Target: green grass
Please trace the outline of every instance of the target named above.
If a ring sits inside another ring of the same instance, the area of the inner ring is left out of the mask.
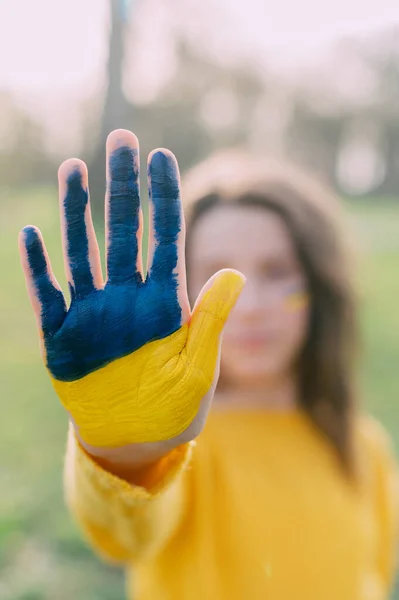
[[[3,272],[3,284],[0,299],[0,328],[2,343],[0,347],[0,411],[1,416],[0,457],[0,600],[69,600],[73,598],[88,600],[124,600],[124,580],[122,571],[103,565],[86,546],[64,507],[62,495],[62,473],[66,426],[65,414],[61,410],[43,367],[39,355],[36,328],[28,302],[18,256],[16,237],[20,228],[29,223],[35,223],[42,229],[57,276],[65,290],[65,279],[63,273],[56,191],[44,189],[23,197],[12,196],[5,201],[2,194],[0,229],[0,262]]]
[[[0,259],[3,281],[0,297],[0,328],[2,343],[0,347],[0,430],[0,600],[69,600],[73,598],[88,600],[122,600],[124,596],[123,573],[101,563],[85,545],[64,506],[62,496],[62,466],[65,443],[66,420],[45,373],[39,355],[36,328],[27,298],[18,256],[16,238],[19,229],[29,223],[35,223],[42,229],[59,282],[65,287],[62,263],[56,193],[53,189],[38,189],[34,193],[8,196],[0,190]],[[359,279],[362,296],[362,326],[365,342],[365,354],[362,366],[364,401],[371,411],[382,420],[399,447],[399,203],[353,203],[349,205],[350,220],[362,252],[359,268]]]
[[[399,201],[384,204],[376,200],[374,202],[354,203],[348,207],[351,229],[354,233],[358,250],[358,274],[361,305],[361,319],[363,343],[363,358],[361,367],[364,401],[369,410],[384,422],[399,448],[399,301]]]

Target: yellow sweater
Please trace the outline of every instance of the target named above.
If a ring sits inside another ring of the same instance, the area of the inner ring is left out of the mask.
[[[396,470],[386,435],[377,422],[364,418],[359,426],[358,444],[361,460],[361,474],[357,487],[349,484],[336,462],[333,451],[301,412],[283,413],[239,411],[231,412],[214,410],[197,443],[178,448],[156,466],[148,476],[144,487],[133,487],[101,469],[84,452],[70,432],[66,465],[66,495],[68,503],[89,540],[103,557],[125,563],[128,574],[128,597],[137,600],[381,600],[387,598],[394,572],[397,503]]]

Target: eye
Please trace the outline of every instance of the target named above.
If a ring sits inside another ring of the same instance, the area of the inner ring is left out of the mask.
[[[285,280],[292,277],[295,273],[293,266],[286,263],[278,262],[269,262],[262,265],[261,270],[262,276],[269,281],[274,282]]]

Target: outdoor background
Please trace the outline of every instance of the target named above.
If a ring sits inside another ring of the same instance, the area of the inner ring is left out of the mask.
[[[134,0],[0,1],[0,337],[0,600],[123,600],[123,574],[100,563],[84,543],[64,507],[62,495],[62,467],[67,425],[65,415],[51,388],[40,359],[35,325],[26,294],[17,251],[17,231],[32,222],[42,229],[59,281],[64,284],[55,175],[60,161],[75,155],[87,160],[97,229],[101,240],[103,225],[105,137],[115,127],[131,128],[140,138],[142,162],[153,147],[166,146],[176,153],[182,172],[218,147],[235,145],[256,152],[286,157],[310,169],[333,186],[342,197],[359,251],[358,282],[361,300],[364,353],[360,372],[363,404],[383,421],[399,449],[399,7],[391,0],[338,0],[329,4],[308,0],[281,0],[273,4],[259,0]]]

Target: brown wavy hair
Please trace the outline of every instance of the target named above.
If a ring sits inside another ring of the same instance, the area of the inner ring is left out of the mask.
[[[331,191],[314,178],[289,164],[252,157],[235,151],[224,151],[201,163],[186,175],[183,186],[187,231],[186,253],[188,273],[190,268],[190,234],[203,214],[222,204],[263,207],[276,213],[282,218],[291,234],[297,254],[306,275],[311,299],[311,310],[308,334],[301,354],[298,358],[299,404],[317,428],[333,446],[340,462],[348,473],[353,470],[353,417],[355,402],[354,368],[357,351],[357,332],[355,298],[352,282],[352,252],[342,223],[340,203]]]

